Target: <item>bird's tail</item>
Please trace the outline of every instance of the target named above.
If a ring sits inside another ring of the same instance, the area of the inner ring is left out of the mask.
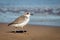
[[[10,24],[7,25],[10,26]]]
[[[9,27],[12,23],[9,23],[11,24],[8,24]]]
[[[9,26],[13,24],[19,24],[17,23],[11,23],[9,24],[7,25]]]

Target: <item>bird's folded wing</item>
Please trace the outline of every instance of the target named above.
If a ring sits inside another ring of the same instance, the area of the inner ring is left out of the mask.
[[[11,23],[21,23],[25,21],[26,16],[21,16],[19,17],[14,21]]]
[[[19,17],[14,21],[12,23],[8,24],[8,26],[14,24],[23,23],[25,21],[26,17],[27,16],[21,16]]]

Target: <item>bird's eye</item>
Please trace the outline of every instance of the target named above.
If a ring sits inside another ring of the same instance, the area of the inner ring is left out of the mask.
[[[29,14],[28,12],[27,14]]]

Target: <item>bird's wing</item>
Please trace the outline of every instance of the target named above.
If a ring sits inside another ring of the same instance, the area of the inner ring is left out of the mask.
[[[19,17],[14,21],[12,23],[8,24],[8,26],[12,24],[16,24],[24,22],[27,17],[25,16],[21,16]]]
[[[19,17],[14,21],[11,23],[23,23],[21,22],[25,21],[26,16],[25,18],[25,16],[21,16]]]

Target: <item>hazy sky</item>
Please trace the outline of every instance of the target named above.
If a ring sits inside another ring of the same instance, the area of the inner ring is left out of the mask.
[[[30,7],[41,6],[60,6],[60,0],[0,0],[0,6],[18,6],[16,7],[21,6],[22,8],[22,6],[26,7]]]

